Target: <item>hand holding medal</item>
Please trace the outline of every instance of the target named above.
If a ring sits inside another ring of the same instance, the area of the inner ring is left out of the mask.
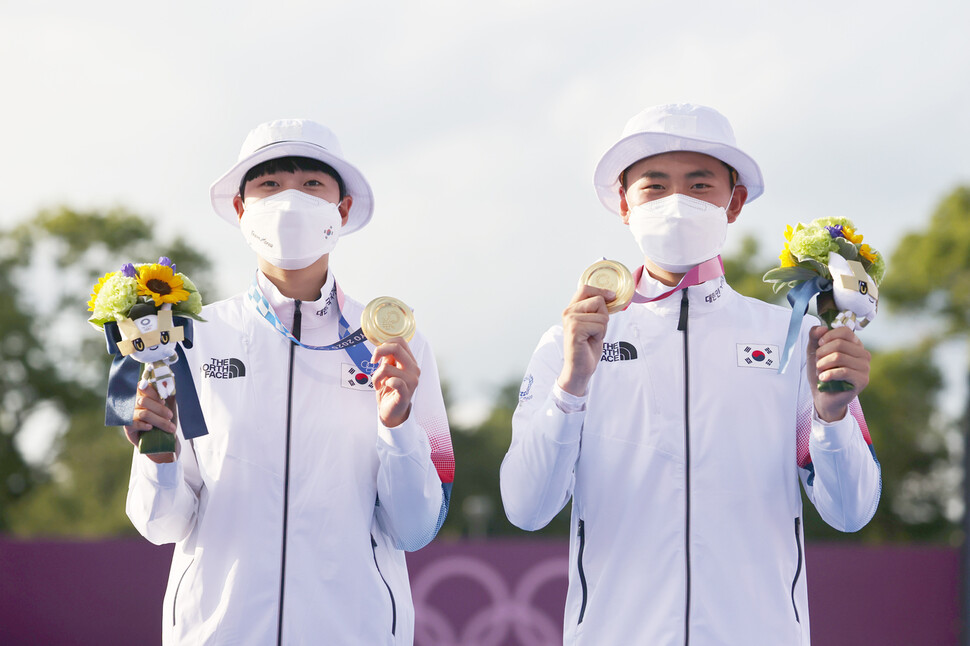
[[[392,428],[398,426],[408,418],[413,394],[417,386],[420,373],[417,361],[407,343],[413,338],[416,328],[414,316],[410,308],[399,300],[389,297],[378,297],[366,305],[361,317],[361,328],[368,341],[377,346],[371,362],[379,365],[372,377],[378,400],[378,412],[383,425]]]
[[[406,342],[412,339],[416,329],[415,320],[411,309],[400,300],[385,296],[376,298],[368,303],[361,316],[361,329],[367,338],[373,345],[378,346],[395,337],[402,337]]]
[[[591,264],[583,273],[579,282],[581,286],[586,285],[600,289],[611,291],[617,296],[606,304],[609,314],[613,314],[626,308],[632,300],[635,290],[635,284],[631,272],[621,262],[604,259]]]

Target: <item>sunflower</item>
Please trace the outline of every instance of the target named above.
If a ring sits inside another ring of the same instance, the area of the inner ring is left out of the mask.
[[[93,285],[93,291],[87,304],[88,306],[88,311],[94,312],[95,308],[95,302],[100,291],[105,282],[117,272],[108,272],[98,280],[97,284]]]
[[[790,224],[786,228],[784,235],[786,240],[783,250],[779,256],[779,260],[781,261],[781,267],[792,267],[797,266],[798,262],[791,252],[789,246],[794,230]]]
[[[182,278],[174,273],[172,267],[157,263],[139,267],[137,280],[139,296],[151,297],[156,307],[164,303],[176,303],[189,299],[189,293],[184,287]]]
[[[854,230],[851,226],[845,225],[842,229],[844,237],[848,240],[854,244],[858,245],[862,243],[863,239],[862,234],[856,234]],[[864,245],[867,247],[869,245]]]

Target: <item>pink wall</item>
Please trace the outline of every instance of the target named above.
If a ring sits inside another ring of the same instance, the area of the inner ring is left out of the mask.
[[[21,542],[0,538],[0,646],[154,644],[160,643],[160,607],[172,547],[157,548],[140,539],[87,542]],[[457,542],[438,541],[409,557],[416,612],[416,646],[451,646],[481,642],[501,646],[534,646],[559,643],[566,581],[566,544],[548,538]],[[933,547],[886,547],[870,548],[817,544],[808,546],[807,554],[813,643],[823,646],[878,644],[882,646],[957,646],[959,635],[959,553],[956,549]]]

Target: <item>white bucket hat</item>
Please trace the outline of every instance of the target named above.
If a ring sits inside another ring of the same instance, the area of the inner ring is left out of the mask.
[[[258,164],[273,159],[290,156],[305,157],[321,161],[329,165],[340,175],[346,191],[353,199],[347,222],[341,229],[342,236],[362,228],[371,219],[373,211],[373,196],[371,188],[361,172],[344,159],[338,139],[330,129],[314,121],[299,119],[288,119],[264,123],[251,130],[243,144],[236,164],[210,186],[210,196],[212,205],[217,214],[233,225],[238,226],[238,215],[233,205],[233,200],[239,193],[240,183],[247,172]]]
[[[738,184],[744,185],[748,191],[747,202],[753,201],[764,192],[764,181],[757,163],[748,155],[737,148],[734,133],[727,119],[717,111],[708,107],[690,104],[666,104],[645,109],[628,121],[621,137],[602,157],[594,172],[594,186],[600,201],[610,210],[616,213],[620,212],[620,174],[631,165],[647,157],[667,152],[686,151],[702,153],[718,159],[734,168],[738,173]]]

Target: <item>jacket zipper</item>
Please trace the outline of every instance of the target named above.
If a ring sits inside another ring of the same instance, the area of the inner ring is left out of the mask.
[[[388,592],[392,608],[392,627],[391,631],[392,637],[396,632],[396,604],[394,595],[392,590],[381,570],[377,560],[376,551],[377,543],[372,533],[370,536],[375,566]]]
[[[173,616],[172,626],[177,625],[176,615],[177,601],[180,589],[186,575],[194,562],[194,557],[186,567],[182,574],[176,587],[172,602]]]
[[[796,517],[794,526],[796,545],[798,556],[796,571],[792,583],[791,592],[792,604],[795,616],[796,622],[800,624],[800,620],[795,600],[795,592],[797,583],[801,572],[803,561],[802,549],[800,533],[800,517]]]
[[[577,625],[582,624],[587,603],[588,588],[583,565],[583,558],[585,546],[585,528],[583,519],[579,519],[578,524],[578,534],[579,544],[577,560],[578,575],[579,575],[582,592],[581,606]]]
[[[685,418],[684,431],[685,459],[685,596],[685,646],[689,645],[690,639],[691,576],[690,539],[690,523],[691,519],[690,506],[690,430],[689,397],[689,357],[688,334],[688,311],[689,307],[688,288],[683,288],[682,295],[679,320],[677,329],[683,333],[684,381],[684,414]]]
[[[286,413],[283,504],[280,582],[278,618],[277,645],[282,645],[284,599],[286,568],[289,479],[293,388],[293,368],[296,344],[291,341],[289,356],[288,383]],[[300,340],[302,319],[301,310],[301,300],[294,300],[295,308],[293,320],[292,333],[296,339]]]

